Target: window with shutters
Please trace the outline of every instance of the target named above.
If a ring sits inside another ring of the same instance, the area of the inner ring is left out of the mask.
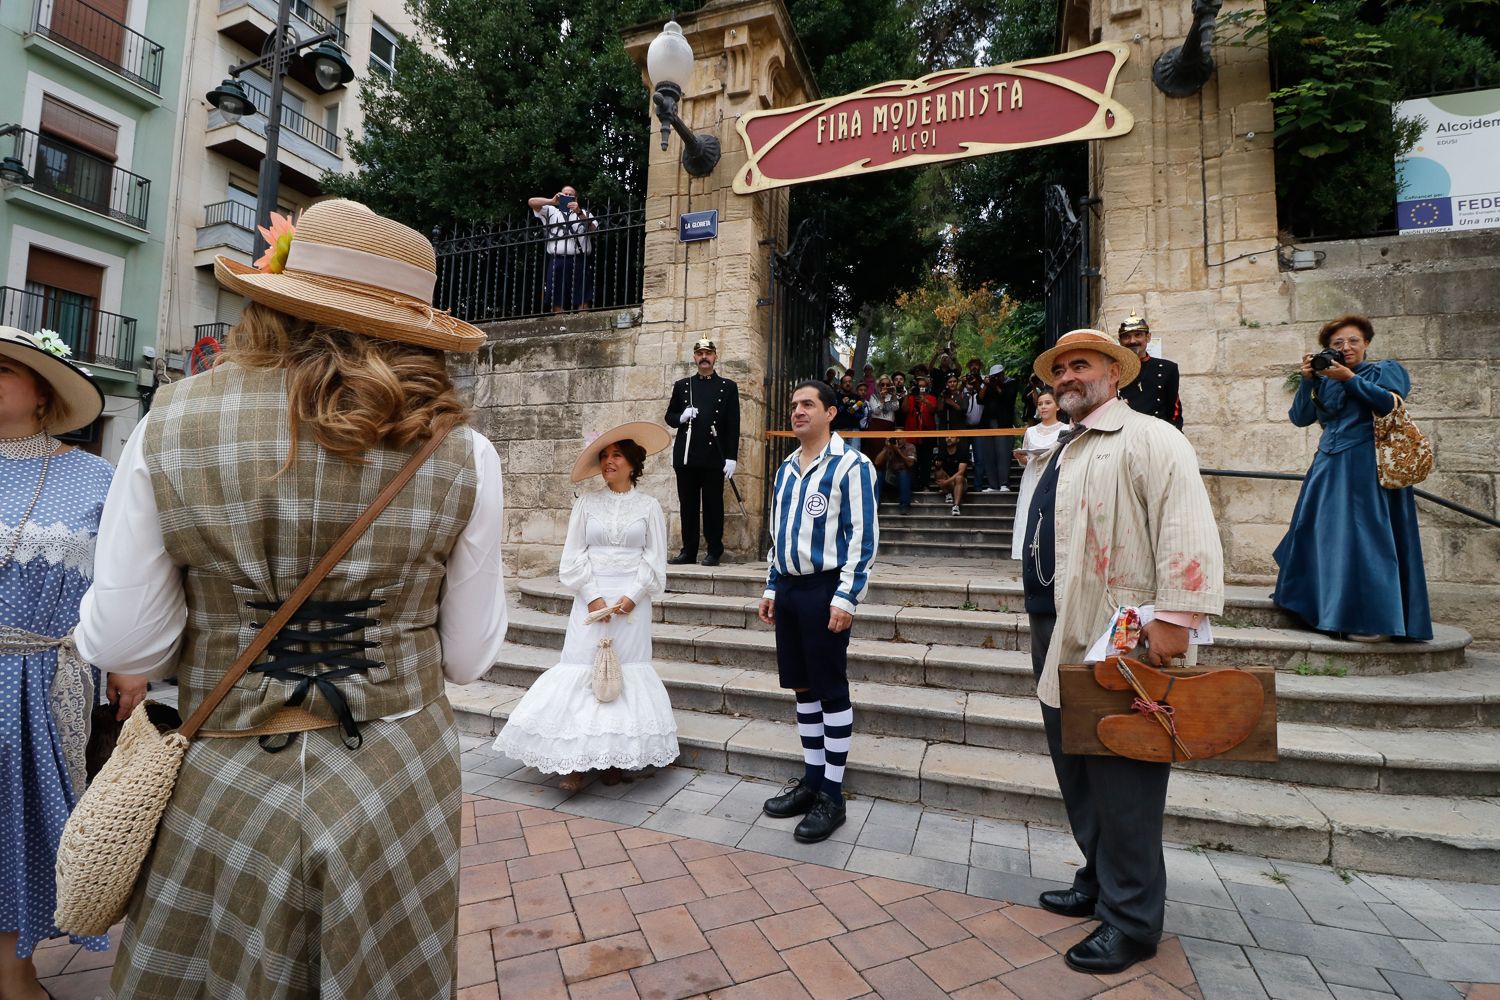
[[[92,350],[98,316],[98,307],[105,271],[103,267],[34,246],[28,252],[25,289],[26,316],[22,327],[30,330],[50,329],[58,333],[76,354],[85,354]]]
[[[117,126],[48,95],[44,95],[38,132],[37,158],[34,173],[35,189],[102,213],[109,214],[118,136]]]

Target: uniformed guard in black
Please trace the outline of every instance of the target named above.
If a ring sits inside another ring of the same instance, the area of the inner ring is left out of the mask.
[[[708,546],[703,565],[718,565],[723,552],[724,484],[733,476],[737,463],[739,432],[739,402],[737,384],[713,371],[717,356],[715,342],[704,337],[694,343],[695,375],[678,380],[673,387],[665,420],[668,426],[678,428],[673,450],[673,466],[676,476],[682,523],[682,547],[678,555],[668,560],[671,564],[690,564],[697,560],[700,525]]]
[[[1152,415],[1171,423],[1181,431],[1183,424],[1182,408],[1179,392],[1179,370],[1176,363],[1149,355],[1147,348],[1151,338],[1151,332],[1145,319],[1133,313],[1120,326],[1119,337],[1120,344],[1135,352],[1141,361],[1141,371],[1136,379],[1120,390],[1120,395],[1136,411]]]

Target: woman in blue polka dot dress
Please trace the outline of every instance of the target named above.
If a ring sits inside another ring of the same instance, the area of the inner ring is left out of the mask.
[[[103,396],[85,373],[60,357],[68,351],[53,334],[33,336],[11,327],[0,327],[0,997],[44,998],[31,957],[38,942],[60,934],[53,924],[55,853],[64,824],[83,788],[82,753],[95,692],[93,671],[58,653],[57,642],[78,624],[80,600],[92,579],[94,539],[113,470],[103,459],[63,445],[50,435],[86,427],[102,412]],[[144,679],[110,678],[109,691],[123,718],[144,695]],[[104,936],[75,939],[90,950],[106,950],[109,940]]]

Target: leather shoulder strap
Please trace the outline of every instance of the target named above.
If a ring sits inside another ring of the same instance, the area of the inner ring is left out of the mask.
[[[178,731],[184,738],[192,739],[237,681],[241,678],[283,627],[371,524],[401,491],[447,436],[449,430],[443,430],[430,438],[383,488],[367,509],[333,544],[311,571],[276,611]]]

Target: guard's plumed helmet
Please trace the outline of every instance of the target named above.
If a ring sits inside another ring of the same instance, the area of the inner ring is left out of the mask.
[[[1119,332],[1122,333],[1139,331],[1149,333],[1150,329],[1146,320],[1132,311],[1128,318],[1120,325]]]
[[[693,347],[694,351],[703,350],[707,350],[716,352],[716,347],[713,340],[705,337],[696,340]]]

